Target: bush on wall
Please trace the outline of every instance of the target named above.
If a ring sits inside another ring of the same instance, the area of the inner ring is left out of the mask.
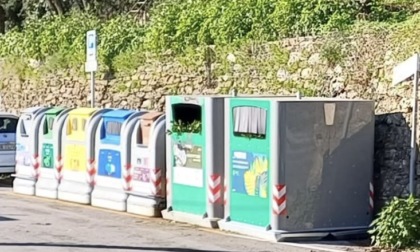
[[[360,20],[376,21],[388,24],[403,20],[415,11],[416,0],[367,0],[363,1],[345,0],[235,0],[231,1],[217,0],[162,0],[157,2],[151,13],[151,21],[144,27],[129,15],[117,15],[107,19],[102,19],[96,15],[78,11],[71,12],[65,15],[45,16],[40,19],[32,19],[21,29],[15,28],[0,37],[0,57],[14,59],[7,62],[22,61],[25,65],[30,58],[43,62],[46,69],[74,69],[83,70],[85,51],[85,32],[91,29],[96,29],[99,36],[98,54],[101,71],[132,71],[147,58],[149,54],[155,55],[170,51],[173,55],[183,57],[191,52],[196,53],[198,47],[209,45],[228,48],[226,51],[240,47],[245,44],[275,41],[284,37],[317,34],[328,31],[349,29]]]
[[[30,22],[21,30],[16,28],[0,37],[0,56],[4,58],[10,57],[43,61],[49,60],[55,67],[62,68],[82,68],[85,57],[85,35],[88,30],[92,29],[96,29],[98,34],[98,56],[100,64],[105,66],[105,70],[113,70],[113,59],[119,54],[136,47],[141,43],[144,29],[134,19],[127,15],[121,15],[102,23],[99,18],[87,13],[72,12],[69,16],[46,16],[41,19]]]

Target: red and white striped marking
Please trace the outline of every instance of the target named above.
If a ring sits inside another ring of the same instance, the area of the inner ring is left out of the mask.
[[[132,178],[133,178],[131,174],[131,168],[132,168],[131,164],[127,164],[123,167],[125,168],[125,173],[123,177],[124,179],[124,190],[127,191],[131,191],[132,189]]]
[[[273,214],[278,215],[285,215],[287,211],[286,210],[286,185],[278,184],[279,185],[275,185],[273,189]]]
[[[96,160],[92,159],[88,161],[87,168],[88,183],[92,186],[96,185],[95,184],[95,173],[96,175],[95,161]]]
[[[374,188],[372,182],[370,182],[369,185],[369,206],[371,211],[373,211],[374,207]]]
[[[63,160],[61,156],[58,156],[56,160],[55,168],[56,173],[55,176],[56,174],[56,179],[60,182],[62,178],[61,172],[63,168]]]
[[[39,156],[36,154],[34,154],[32,162],[32,164],[34,171],[34,176],[36,180],[39,176],[39,172],[40,164]]]
[[[211,204],[213,204],[220,201],[221,200],[222,192],[221,176],[217,174],[212,174],[214,175],[209,176],[208,181],[208,199]]]
[[[159,196],[161,195],[162,187],[161,185],[162,179],[161,169],[157,168],[155,170],[151,170],[150,178],[151,186],[151,191],[152,195]]]

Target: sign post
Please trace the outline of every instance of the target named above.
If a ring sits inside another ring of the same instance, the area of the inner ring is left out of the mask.
[[[96,72],[98,68],[97,55],[97,39],[96,30],[91,30],[86,33],[86,57],[85,70],[86,72],[90,72],[91,76],[91,81],[90,85],[91,93],[91,107],[93,108],[95,105],[95,72]]]
[[[416,173],[417,149],[417,145],[416,141],[417,137],[417,110],[418,112],[417,96],[419,80],[419,72],[420,68],[419,65],[420,61],[418,52],[411,57],[405,61],[394,67],[393,72],[393,85],[397,85],[401,83],[414,75],[413,83],[412,118],[411,143],[410,168],[409,179],[409,188],[410,194],[415,195],[416,193],[416,186],[414,182],[415,181]]]

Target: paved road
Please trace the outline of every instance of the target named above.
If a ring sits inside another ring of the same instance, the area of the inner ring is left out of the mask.
[[[275,252],[343,251],[364,251],[364,248],[319,244],[279,244],[255,240],[233,235],[228,235],[218,231],[212,231],[177,223],[173,223],[160,219],[146,218],[125,213],[121,213],[59,201],[14,194],[9,187],[0,187],[0,251],[44,251],[136,251],[189,252]]]

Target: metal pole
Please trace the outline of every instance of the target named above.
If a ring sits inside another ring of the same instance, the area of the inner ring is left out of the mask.
[[[91,93],[91,108],[94,108],[95,106],[95,73],[93,70],[91,73],[91,81],[90,85]]]
[[[415,195],[416,193],[416,187],[415,182],[416,172],[417,150],[417,113],[418,107],[417,100],[418,84],[419,80],[418,79],[419,75],[418,74],[418,69],[417,69],[414,75],[413,86],[413,100],[412,121],[411,143],[410,171],[409,176],[409,186],[410,194]]]

